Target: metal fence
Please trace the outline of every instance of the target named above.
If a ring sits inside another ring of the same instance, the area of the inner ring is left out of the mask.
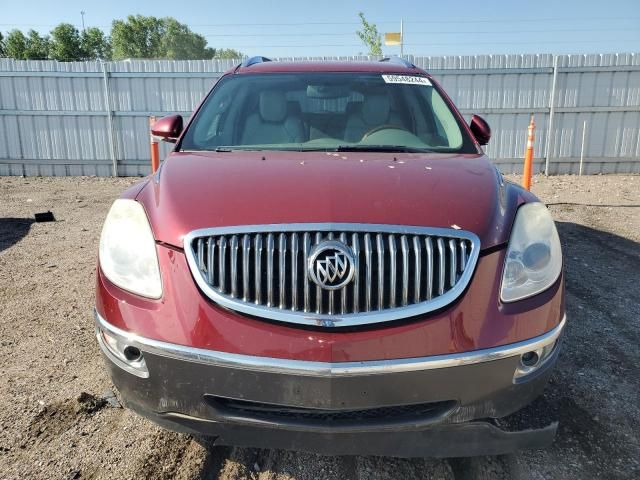
[[[148,117],[176,113],[188,116],[197,103],[222,73],[238,62],[230,60],[182,61],[138,60],[106,63],[88,62],[18,61],[0,58],[0,175],[137,175],[145,175],[150,171]],[[485,151],[505,173],[520,172],[530,114],[535,114],[537,129],[535,148],[534,172],[544,171],[547,161],[549,174],[576,173],[582,146],[582,131],[585,120],[584,174],[640,172],[640,54],[538,55],[531,54],[436,57],[406,57],[417,65],[426,69],[439,80],[467,118],[476,113],[486,118],[492,127],[493,138]],[[366,60],[376,57],[349,57],[295,58],[299,60]],[[164,157],[170,146],[164,144],[161,153]]]

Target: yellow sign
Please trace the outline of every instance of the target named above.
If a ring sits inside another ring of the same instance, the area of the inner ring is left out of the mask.
[[[396,46],[401,45],[402,41],[402,37],[400,32],[392,32],[390,33],[385,33],[385,45],[390,46]]]

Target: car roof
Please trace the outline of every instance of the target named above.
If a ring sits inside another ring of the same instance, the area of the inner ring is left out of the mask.
[[[425,74],[425,71],[407,62],[393,61],[354,61],[350,62],[344,61],[300,61],[292,62],[270,61],[262,61],[245,66],[241,65],[231,70],[237,74],[276,73],[309,72],[334,72],[338,73],[359,72],[383,73],[396,74]]]

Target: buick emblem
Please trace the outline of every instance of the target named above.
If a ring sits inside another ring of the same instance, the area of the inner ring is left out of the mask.
[[[308,270],[310,279],[322,288],[329,290],[336,290],[342,288],[352,280],[355,272],[355,262],[353,253],[350,248],[343,243],[338,241],[328,240],[320,243],[313,248],[308,258]]]

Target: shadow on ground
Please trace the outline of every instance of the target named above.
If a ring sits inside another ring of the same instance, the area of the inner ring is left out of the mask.
[[[34,220],[29,218],[0,218],[0,252],[10,247],[18,242],[28,234],[32,223],[34,223]]]

